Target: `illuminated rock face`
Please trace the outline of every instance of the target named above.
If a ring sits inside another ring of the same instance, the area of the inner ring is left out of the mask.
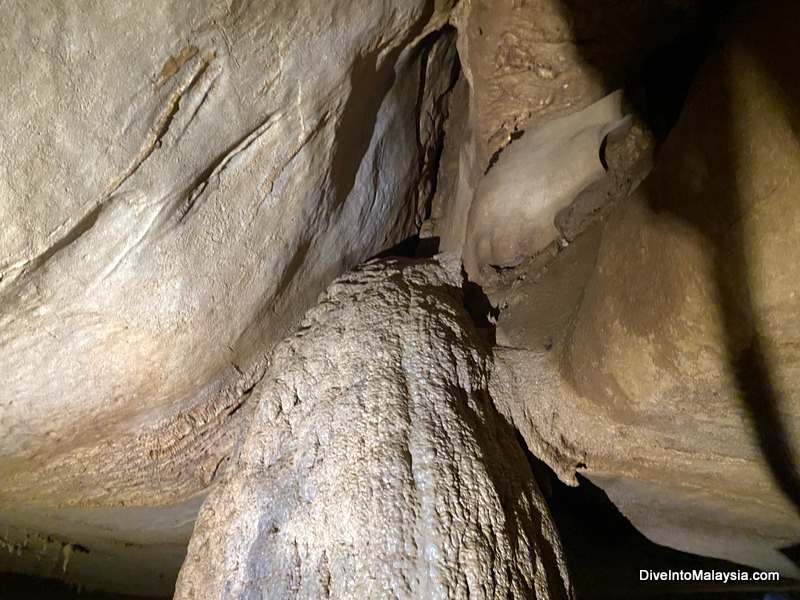
[[[766,10],[736,26],[724,50],[715,53],[699,73],[681,117],[665,145],[655,168],[633,200],[607,224],[596,268],[587,285],[570,344],[569,359],[574,386],[611,419],[642,430],[630,447],[644,459],[623,478],[616,474],[618,459],[607,456],[597,462],[597,482],[645,534],[662,544],[797,576],[800,570],[777,550],[800,541],[800,482],[796,465],[800,428],[800,310],[800,204],[800,152],[796,146],[798,87],[793,75],[800,45],[783,23],[800,13],[792,7],[784,11]],[[773,31],[768,41],[760,32]]]
[[[520,350],[500,350],[501,363],[511,365],[511,384],[519,394],[509,412],[537,455],[544,456],[568,481],[578,464],[639,530],[658,544],[797,577],[800,570],[780,549],[793,547],[800,539],[800,482],[797,465],[800,442],[800,257],[800,157],[796,137],[800,93],[795,76],[799,45],[788,24],[800,15],[796,5],[789,3],[740,18],[698,73],[680,118],[661,149],[653,171],[634,194],[607,221],[597,244],[574,243],[535,285],[521,286],[499,321],[498,342]],[[492,395],[500,400],[513,396],[499,391]]]
[[[499,156],[497,162],[479,182],[472,200],[467,227],[467,237],[463,253],[465,268],[473,280],[483,282],[485,269],[514,267],[533,257],[558,240],[560,234],[556,226],[556,216],[572,204],[581,192],[607,175],[603,160],[602,145],[610,134],[630,128],[630,117],[624,117],[621,106],[622,92],[616,92],[582,110],[564,117],[552,119],[525,132],[523,138],[510,144]]]
[[[488,394],[489,352],[463,308],[461,263],[452,257],[447,263],[372,262],[336,280],[292,336],[277,345],[267,372],[252,394],[259,405],[220,483],[203,505],[177,587],[176,598],[438,598],[570,598],[570,586],[555,529],[526,459],[512,432],[496,411]]]
[[[432,145],[440,133],[442,97],[450,86],[455,50],[451,34],[438,34],[449,14],[448,2],[299,2],[200,2],[5,4],[0,9],[4,114],[0,128],[0,307],[0,524],[12,526],[9,541],[31,560],[2,559],[0,567],[51,573],[35,557],[60,557],[60,550],[26,548],[24,540],[42,528],[62,541],[90,548],[127,541],[103,525],[105,517],[62,511],[124,506],[173,507],[183,525],[146,535],[147,547],[168,546],[172,569],[189,533],[180,507],[207,490],[246,416],[248,392],[263,373],[267,353],[338,274],[414,233],[425,200]],[[95,583],[128,591],[154,591],[132,560],[130,572],[96,568]],[[80,572],[98,553],[73,555],[66,574]],[[156,558],[150,568],[154,578],[162,571]]]
[[[638,529],[660,544],[797,576],[797,566],[777,550],[800,541],[797,451],[800,429],[798,164],[797,7],[777,0],[734,20],[698,77],[678,124],[659,148],[651,176],[652,125],[628,92],[622,106],[607,91],[626,86],[637,62],[700,2],[451,0],[179,2],[148,0],[137,3],[4,3],[0,9],[0,140],[0,550],[0,570],[62,578],[92,588],[163,597],[171,594],[200,508],[207,495],[177,590],[182,598],[271,597],[569,597],[570,589],[555,532],[512,430],[494,411],[494,406],[519,430],[531,452],[571,484],[578,470],[601,486]],[[445,250],[462,256],[470,286],[478,281],[497,308],[496,347],[486,347],[463,314],[459,262],[373,262],[328,285],[342,274],[421,229]],[[628,112],[637,113],[627,134],[597,146]]]

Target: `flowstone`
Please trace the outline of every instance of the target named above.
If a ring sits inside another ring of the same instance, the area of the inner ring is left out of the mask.
[[[460,261],[414,263],[394,260],[372,262],[334,282],[294,335],[279,344],[264,378],[253,393],[260,405],[220,484],[203,505],[177,585],[176,599],[237,598],[572,598],[571,588],[557,535],[523,452],[510,428],[495,410],[488,392],[489,352],[462,306]]]

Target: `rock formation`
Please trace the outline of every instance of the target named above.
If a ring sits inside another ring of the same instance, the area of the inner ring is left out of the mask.
[[[631,117],[622,115],[622,94],[618,91],[582,110],[564,117],[551,119],[524,132],[524,137],[508,146],[478,184],[472,199],[467,226],[467,239],[463,252],[465,268],[473,281],[485,282],[484,270],[492,268],[508,268],[518,266],[524,259],[536,256],[561,236],[555,224],[558,214],[571,205],[585,189],[605,176],[603,144],[612,133],[622,138],[631,123]]]
[[[61,546],[75,543],[94,552],[74,555],[67,568],[77,581],[139,593],[168,593],[180,562],[198,497],[206,492],[250,411],[244,406],[254,383],[262,376],[269,348],[285,335],[336,275],[412,234],[425,203],[443,96],[451,85],[455,49],[450,34],[438,35],[450,14],[448,2],[401,1],[385,4],[364,1],[290,5],[279,2],[149,2],[115,5],[6,3],[0,9],[5,107],[0,198],[0,374],[0,526],[15,554],[0,558],[0,567],[47,575],[63,575]],[[175,524],[149,533],[149,511],[128,511],[124,527],[107,527],[106,508],[163,508]],[[98,568],[107,555],[133,555],[116,569]],[[55,544],[27,543],[41,535]]]
[[[631,197],[614,212],[604,228],[568,248],[535,283],[519,285],[498,325],[499,362],[510,367],[497,381],[507,392],[494,391],[495,399],[518,398],[507,410],[533,450],[569,481],[577,467],[600,486],[642,533],[663,545],[798,577],[800,569],[780,551],[800,541],[800,489],[797,466],[800,419],[799,305],[800,215],[798,204],[800,161],[796,138],[800,92],[789,67],[800,49],[785,24],[799,15],[794,5],[744,13],[698,74],[678,123],[664,144],[652,173]],[[758,32],[772,31],[769,41]]]
[[[87,3],[56,2],[0,5],[0,96],[5,100],[0,140],[0,572],[59,578],[93,589],[162,598],[176,591],[179,598],[572,597],[566,557],[532,472],[576,485],[578,473],[596,483],[643,534],[665,546],[796,577],[800,532],[800,312],[797,287],[800,261],[798,36],[800,9],[788,0],[732,4],[685,0],[368,0]]]
[[[487,393],[491,356],[463,308],[461,264],[457,257],[444,266],[436,263],[373,262],[337,280],[291,336],[276,347],[266,374],[252,394],[259,405],[221,481],[202,508],[176,590],[177,599],[232,598],[571,598],[571,589],[557,536],[524,454]]]

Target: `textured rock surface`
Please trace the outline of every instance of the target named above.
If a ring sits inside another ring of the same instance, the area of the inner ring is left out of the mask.
[[[574,41],[569,20],[558,0],[538,0],[533,2],[470,0],[459,4],[453,18],[461,34],[458,43],[464,73],[472,88],[471,98],[477,162],[481,170],[485,169],[495,152],[509,143],[512,134],[531,125],[587,106],[604,95],[602,83],[597,73],[583,59]]]
[[[429,36],[446,23],[450,7],[447,2],[308,2],[208,2],[4,3],[0,9],[0,69],[5,107],[0,132],[0,307],[0,506],[5,523],[14,524],[14,506],[40,505],[43,514],[59,506],[173,506],[201,494],[218,471],[248,410],[242,407],[263,370],[265,354],[337,274],[413,233],[425,197],[430,155],[441,125],[440,100],[451,84],[454,48],[449,37]],[[91,549],[110,535],[87,515],[82,538],[65,540]],[[37,570],[34,549],[30,561],[18,560],[19,568]]]
[[[220,484],[203,506],[177,586],[176,598],[569,598],[571,591],[557,536],[523,453],[507,425],[495,411],[487,392],[489,357],[461,304],[461,262],[452,260],[443,266],[437,263],[373,262],[337,280],[292,336],[277,346],[264,380],[254,390],[259,407]]]
[[[660,0],[526,0],[462,0],[455,8],[452,21],[458,30],[459,59],[469,87],[465,92],[464,109],[453,114],[454,122],[449,126],[444,156],[457,155],[444,164],[431,216],[433,234],[441,238],[442,251],[462,250],[467,234],[467,217],[477,183],[490,167],[495,156],[519,134],[549,120],[579,111],[639,77],[638,69],[649,52],[663,44],[672,42],[696,28],[702,2],[691,0],[664,2]]]
[[[404,1],[252,2],[4,3],[0,9],[0,76],[4,106],[0,139],[0,568],[137,594],[169,595],[203,494],[222,472],[240,428],[254,417],[253,389],[266,370],[269,352],[337,274],[411,234],[430,208],[426,233],[473,262],[510,265],[484,286],[499,315],[492,396],[523,433],[530,448],[569,483],[579,468],[604,488],[636,526],[659,543],[798,576],[798,568],[776,549],[800,542],[798,299],[800,252],[797,48],[798,8],[772,3],[740,18],[730,44],[707,66],[682,120],[661,153],[657,172],[601,231],[596,221],[636,187],[648,167],[646,130],[604,146],[609,172],[546,226],[571,243],[541,247],[531,225],[505,206],[466,226],[474,193],[505,177],[501,168],[531,133],[556,124],[621,86],[653,132],[666,133],[673,121],[649,119],[674,85],[669,69],[696,51],[683,41],[649,53],[700,17],[698,0],[459,0]],[[221,573],[235,572],[230,595],[266,579],[272,596],[385,595],[564,596],[569,588],[555,535],[513,433],[493,412],[486,382],[491,361],[459,309],[460,273],[447,268],[386,263],[382,275],[375,264],[337,283],[302,333],[283,344],[257,397],[263,401],[224,485],[208,503],[182,582],[182,594],[218,597]],[[475,259],[472,252],[487,236],[515,248]],[[450,115],[438,179],[439,133]],[[655,81],[654,96],[636,87],[644,75]],[[464,76],[456,85],[455,39],[454,27]]]
[[[598,76],[582,61],[570,35],[569,24],[561,13],[559,2],[552,0],[532,2],[465,0],[457,5],[452,21],[459,31],[458,46],[463,75],[470,86],[464,90],[466,108],[456,113],[448,132],[449,152],[459,156],[442,173],[442,193],[437,195],[432,215],[433,227],[444,251],[461,250],[466,238],[467,219],[475,186],[489,165],[493,155],[508,144],[514,132],[576,108],[583,108],[604,95]]]
[[[800,91],[793,75],[800,49],[789,25],[798,18],[798,8],[788,2],[781,10],[760,10],[740,16],[729,40],[701,71],[682,116],[665,145],[652,174],[606,225],[599,251],[573,244],[535,291],[526,300],[544,320],[535,325],[520,306],[500,319],[498,340],[517,349],[501,351],[500,363],[510,365],[511,388],[517,387],[518,401],[502,407],[520,428],[534,452],[546,459],[567,481],[579,463],[640,530],[656,542],[690,552],[717,557],[798,577],[798,567],[777,550],[800,542],[796,453],[800,439],[800,328],[797,283],[800,279],[800,212],[798,205],[800,158],[796,137]],[[494,397],[503,399],[501,376]]]

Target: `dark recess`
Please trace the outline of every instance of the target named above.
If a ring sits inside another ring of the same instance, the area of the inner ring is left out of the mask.
[[[561,483],[544,464],[529,455],[534,464],[539,463],[534,469],[538,481],[549,474],[546,485],[550,491],[548,503],[562,541],[576,590],[577,600],[620,600],[631,598],[698,600],[763,600],[765,590],[779,592],[786,598],[800,598],[800,583],[785,578],[774,584],[759,582],[744,582],[721,584],[706,582],[672,582],[660,583],[639,581],[639,568],[656,571],[671,570],[688,570],[745,571],[752,573],[755,569],[722,560],[698,556],[655,544],[638,531],[619,511],[602,490],[583,477],[579,476],[580,487],[571,488]]]
[[[418,235],[413,235],[401,241],[393,246],[382,251],[371,258],[370,260],[375,259],[381,259],[394,257],[411,258],[417,257],[416,252],[421,240]]]
[[[636,78],[631,81],[626,89],[626,99],[632,108],[647,125],[657,139],[664,140],[677,121],[695,75],[707,55],[712,41],[710,37],[687,36],[654,49],[645,56]]]
[[[144,600],[139,596],[119,595],[100,592],[92,592],[56,579],[48,579],[9,573],[0,573],[0,599],[5,600]],[[149,598],[146,600],[169,600],[166,598]]]
[[[791,560],[800,567],[800,544],[796,544],[791,546],[778,549],[785,555],[785,556]]]
[[[418,167],[421,178],[428,185],[428,192],[422,212],[424,220],[430,219],[432,209],[432,202],[437,190],[441,156],[444,149],[445,137],[444,126],[440,133],[434,140],[432,145],[425,149],[418,134],[417,142],[420,154]],[[418,50],[423,56],[422,69],[417,95],[415,118],[419,128],[423,126],[422,104],[427,85],[427,81],[425,77],[430,50],[437,41],[443,38],[450,38],[450,43],[454,45],[457,33],[456,29],[450,25],[446,25],[439,31],[432,33],[419,43]],[[447,121],[449,114],[448,102],[452,92],[461,75],[461,65],[457,53],[450,70],[448,86],[443,95],[437,98],[435,102],[435,111],[443,116],[443,124]],[[433,121],[431,116],[425,116]],[[426,164],[431,166],[426,170]]]

